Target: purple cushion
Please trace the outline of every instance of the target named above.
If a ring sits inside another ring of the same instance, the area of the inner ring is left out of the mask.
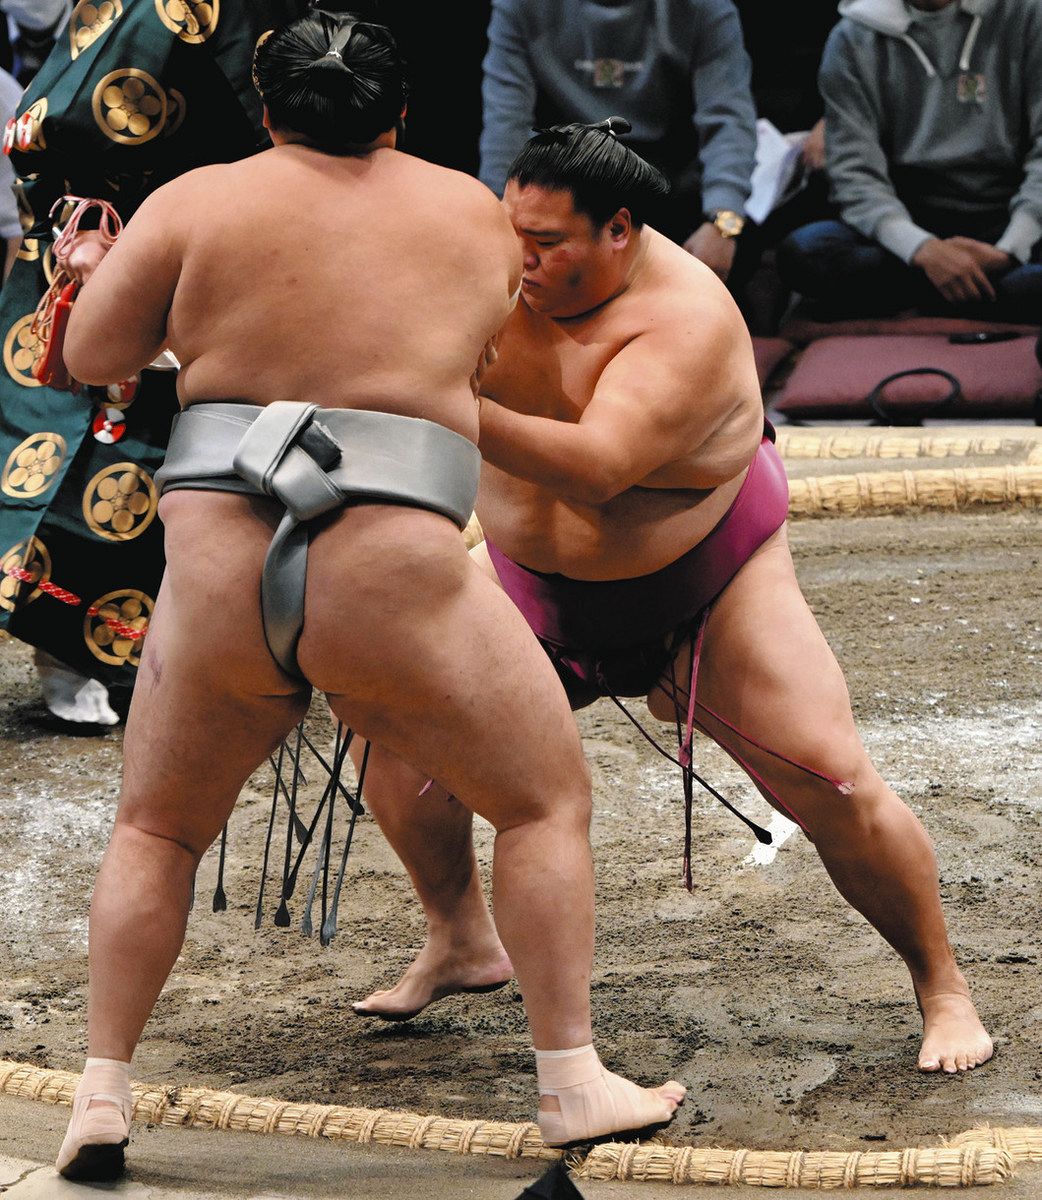
[[[943,336],[876,336],[872,337],[829,337],[813,342],[802,355],[773,408],[793,418],[871,418],[877,415],[867,398],[885,378],[899,372],[927,368],[942,370],[958,379],[963,395],[952,405],[938,408],[952,391],[952,382],[938,374],[911,375],[889,384],[880,396],[886,412],[899,420],[934,415],[976,417],[1029,417],[1034,414],[1036,398],[1042,388],[1042,371],[1035,354],[1035,337],[1023,336],[1007,342],[979,345],[953,345]]]
[[[791,342],[781,338],[754,337],[752,341],[757,371],[761,387],[765,386],[771,377],[784,360],[788,358],[794,348]]]
[[[923,316],[912,313],[885,318],[864,318],[826,322],[803,316],[799,306],[779,332],[781,336],[799,344],[806,344],[826,337],[895,336],[912,336],[947,335],[953,333],[982,331],[1009,331],[1038,336],[1038,327],[999,322],[993,322],[941,316]]]

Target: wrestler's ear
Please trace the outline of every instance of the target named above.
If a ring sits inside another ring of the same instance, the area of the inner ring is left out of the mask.
[[[624,207],[618,210],[608,223],[609,236],[614,244],[621,249],[628,245],[633,229],[632,217],[628,209]]]

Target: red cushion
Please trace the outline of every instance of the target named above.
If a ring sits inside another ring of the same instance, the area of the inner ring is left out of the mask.
[[[934,375],[909,376],[887,385],[881,402],[898,419],[935,415],[977,417],[1029,417],[1034,414],[1036,398],[1042,388],[1042,371],[1035,354],[1035,337],[1020,337],[1012,341],[980,345],[952,345],[946,337],[892,336],[888,337],[828,337],[812,343],[801,356],[773,409],[794,418],[870,418],[877,415],[868,401],[869,394],[888,376],[907,370],[936,367],[958,378],[964,395],[952,405],[937,409],[953,387],[947,379]]]
[[[799,306],[780,331],[781,336],[800,344],[806,344],[826,337],[861,336],[906,336],[947,335],[953,333],[982,331],[1009,331],[1038,336],[1038,326],[1033,326],[938,316],[922,316],[912,313],[886,318],[865,318],[826,322],[803,316]]]
[[[781,338],[754,337],[752,341],[758,375],[761,387],[765,386],[768,381],[780,365],[791,353],[794,348],[793,343]]]

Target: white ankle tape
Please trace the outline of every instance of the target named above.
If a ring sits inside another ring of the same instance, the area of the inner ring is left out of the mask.
[[[536,1051],[536,1065],[539,1092],[544,1095],[557,1095],[560,1089],[592,1083],[601,1077],[603,1069],[594,1046],[590,1044],[579,1048],[556,1051]]]
[[[131,1064],[127,1062],[105,1058],[93,1058],[87,1057],[85,1064],[85,1071],[94,1067],[106,1067],[121,1068],[129,1075]]]
[[[593,1043],[580,1047],[560,1050],[546,1051],[535,1050],[535,1054],[537,1062],[541,1061],[567,1058],[582,1055],[594,1050]]]

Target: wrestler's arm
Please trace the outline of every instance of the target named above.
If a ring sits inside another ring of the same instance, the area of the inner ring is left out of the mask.
[[[84,285],[73,304],[64,345],[64,359],[73,377],[83,383],[102,385],[128,379],[157,357],[167,340],[167,318],[180,273],[182,258],[178,216],[181,206],[175,203],[174,183],[160,189],[147,198]]]
[[[629,343],[604,370],[590,402],[577,423],[518,413],[482,396],[479,446],[486,460],[501,470],[583,503],[603,504],[632,487],[713,487],[737,475],[749,462],[747,424],[762,428],[762,409],[738,395],[730,377],[729,354],[713,343],[712,332],[670,329],[646,332]],[[715,462],[702,480],[691,481],[692,456],[713,436],[731,425],[736,424],[735,462]],[[669,477],[669,467],[685,460],[684,484]]]

